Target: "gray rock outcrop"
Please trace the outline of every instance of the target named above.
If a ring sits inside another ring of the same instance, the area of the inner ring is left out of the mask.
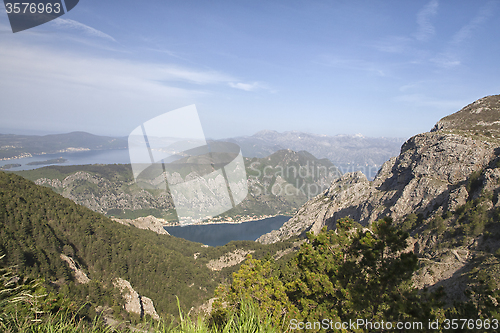
[[[147,297],[139,295],[132,287],[128,281],[121,278],[117,278],[112,284],[121,291],[122,295],[125,300],[125,310],[128,312],[138,314],[141,318],[146,315],[150,315],[153,319],[159,320],[160,318],[157,313],[154,307],[153,303],[151,299]]]
[[[66,262],[67,262],[71,270],[74,272],[75,278],[79,283],[84,284],[85,284],[91,281],[90,280],[86,274],[73,259],[73,258],[67,256],[63,254],[60,254],[60,258]]]
[[[83,171],[79,171],[66,177],[61,181],[57,179],[41,178],[34,181],[38,185],[49,186],[65,197],[72,200],[76,203],[100,213],[105,213],[112,209],[124,209],[133,210],[154,208],[166,210],[174,207],[169,193],[165,190],[156,196],[132,183],[128,184],[121,182],[114,182],[102,177]],[[127,188],[126,192],[122,188]]]
[[[396,220],[404,219],[409,213],[421,213],[426,217],[438,211],[455,210],[457,206],[463,205],[472,193],[468,192],[466,186],[472,174],[485,169],[481,179],[481,189],[496,191],[499,187],[499,170],[489,166],[496,164],[500,153],[500,140],[491,135],[492,126],[487,133],[478,132],[478,124],[485,123],[485,119],[500,119],[500,95],[484,98],[471,104],[455,114],[442,119],[431,132],[417,135],[404,142],[399,155],[384,163],[373,181],[369,181],[361,172],[345,174],[333,182],[329,189],[309,201],[287,222],[278,230],[261,236],[258,241],[267,244],[290,238],[295,235],[301,235],[307,231],[318,232],[324,226],[334,228],[337,220],[344,217],[350,217],[364,225],[368,225],[380,218],[389,216]],[[479,112],[482,117],[475,117]]]
[[[150,215],[146,217],[140,217],[136,219],[124,219],[112,218],[113,221],[129,226],[133,226],[141,229],[150,230],[155,232],[159,234],[170,235],[164,228],[166,221],[162,219],[159,219]]]
[[[437,123],[431,131],[447,130],[464,131],[476,133],[482,133],[489,136],[498,137],[500,134],[500,103],[499,94],[482,98],[468,105],[461,110],[442,119]]]

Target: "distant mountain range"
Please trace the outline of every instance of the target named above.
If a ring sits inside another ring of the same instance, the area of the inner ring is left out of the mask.
[[[338,135],[334,136],[318,135],[295,131],[290,131],[281,133],[269,130],[265,130],[252,135],[226,139],[226,141],[230,141],[238,144],[241,148],[244,156],[251,157],[264,157],[282,149],[290,149],[294,151],[306,151],[318,158],[327,158],[339,168],[342,173],[357,171],[361,171],[369,178],[373,178],[376,174],[382,164],[390,158],[399,154],[401,146],[407,139],[401,138],[389,138],[383,137],[375,138],[365,137],[359,134],[353,135]]]
[[[263,130],[251,136],[244,136],[220,140],[236,143],[240,146],[245,157],[266,157],[280,150],[289,149],[295,151],[307,151],[317,158],[327,158],[339,168],[342,173],[354,171],[361,171],[370,179],[374,177],[382,164],[388,159],[399,154],[400,148],[405,140],[404,138],[371,138],[360,135],[340,135],[334,136],[318,135],[295,131],[290,131],[281,133],[269,130]],[[76,151],[118,149],[128,149],[127,137],[115,137],[99,136],[84,132],[70,132],[72,133],[40,136],[5,134],[0,134],[0,160],[12,159],[37,155]]]

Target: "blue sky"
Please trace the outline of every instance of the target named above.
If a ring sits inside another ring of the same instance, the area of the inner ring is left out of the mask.
[[[142,123],[165,112],[196,103],[206,137],[217,138],[250,135],[264,129],[283,131],[295,130],[328,135],[361,133],[366,136],[407,137],[427,131],[441,118],[484,96],[500,93],[500,1],[423,1],[411,0],[383,1],[146,1],[83,0],[68,14],[45,24],[13,35],[6,13],[2,10],[0,20],[0,133],[40,134],[85,131],[101,135],[125,136]]]

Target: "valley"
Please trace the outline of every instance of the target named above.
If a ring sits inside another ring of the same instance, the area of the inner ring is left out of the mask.
[[[15,172],[39,185],[47,186],[66,197],[97,212],[118,218],[133,219],[149,216],[164,220],[166,224],[174,224],[177,219],[170,193],[165,189],[143,189],[134,182],[130,165],[85,165],[81,166],[52,166],[31,170]],[[294,152],[290,150],[281,150],[265,158],[244,158],[248,180],[249,194],[241,204],[221,215],[210,219],[203,223],[216,223],[227,222],[234,223],[257,220],[277,215],[292,215],[304,202],[325,190],[334,179],[340,176],[339,170],[327,159],[318,159],[306,152]]]
[[[319,159],[304,151],[280,150],[266,157],[244,158],[250,193],[240,206],[206,223],[222,228],[230,226],[220,222],[242,222],[246,219],[260,219],[265,216],[290,215],[283,224],[254,241],[233,241],[221,246],[209,246],[169,235],[164,226],[175,228],[176,215],[171,198],[167,190],[139,188],[135,183],[129,165],[52,166],[17,172],[0,172],[0,248],[7,265],[19,265],[19,273],[45,279],[44,288],[52,295],[86,305],[83,315],[87,319],[104,312],[110,320],[127,320],[135,325],[145,316],[160,318],[178,313],[176,297],[181,300],[180,310],[196,316],[204,309],[210,314],[206,318],[223,322],[241,314],[242,298],[258,306],[275,326],[284,325],[283,313],[298,320],[318,320],[325,314],[339,320],[381,318],[394,321],[402,320],[428,322],[445,318],[476,318],[493,323],[500,317],[500,134],[496,119],[500,119],[500,94],[483,98],[440,120],[430,131],[413,136],[402,145],[399,155],[386,160],[372,181],[360,171],[343,174],[329,159]],[[212,225],[197,225],[190,227],[203,229]]]
[[[105,305],[113,309],[116,317],[129,318],[120,295],[113,292],[113,280],[124,279],[141,295],[152,299],[157,313],[163,316],[177,312],[175,296],[182,298],[182,310],[187,312],[192,307],[200,306],[212,296],[217,285],[229,278],[237,266],[231,265],[217,271],[209,270],[209,262],[237,249],[249,250],[258,258],[294,246],[289,242],[268,246],[246,241],[234,242],[215,248],[148,230],[144,230],[116,222],[55,193],[51,189],[37,185],[16,175],[0,172],[0,212],[2,227],[0,231],[0,250],[5,257],[1,265],[18,265],[18,274],[44,278],[47,291],[74,300],[74,311],[88,302],[81,314],[94,316],[98,305]],[[71,261],[85,279],[74,277],[74,271],[67,261]],[[65,256],[71,259],[61,259],[61,255]]]

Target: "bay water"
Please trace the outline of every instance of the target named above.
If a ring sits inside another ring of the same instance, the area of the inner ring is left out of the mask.
[[[177,226],[165,227],[163,228],[173,236],[186,239],[190,241],[202,243],[211,246],[222,246],[234,240],[250,240],[254,241],[262,235],[271,231],[279,229],[291,217],[278,215],[278,216],[267,218],[261,220],[239,223],[227,223],[213,224],[197,225]]]
[[[22,166],[10,168],[9,171],[13,171],[30,170],[35,169],[49,165],[75,165],[98,164],[130,164],[130,159],[128,149],[114,149],[112,150],[100,150],[84,151],[37,155],[35,156],[17,159],[5,160],[0,161],[0,167],[9,164],[20,164]],[[28,165],[28,163],[45,161],[59,158],[63,158],[67,160],[63,163],[51,164],[46,164]]]

